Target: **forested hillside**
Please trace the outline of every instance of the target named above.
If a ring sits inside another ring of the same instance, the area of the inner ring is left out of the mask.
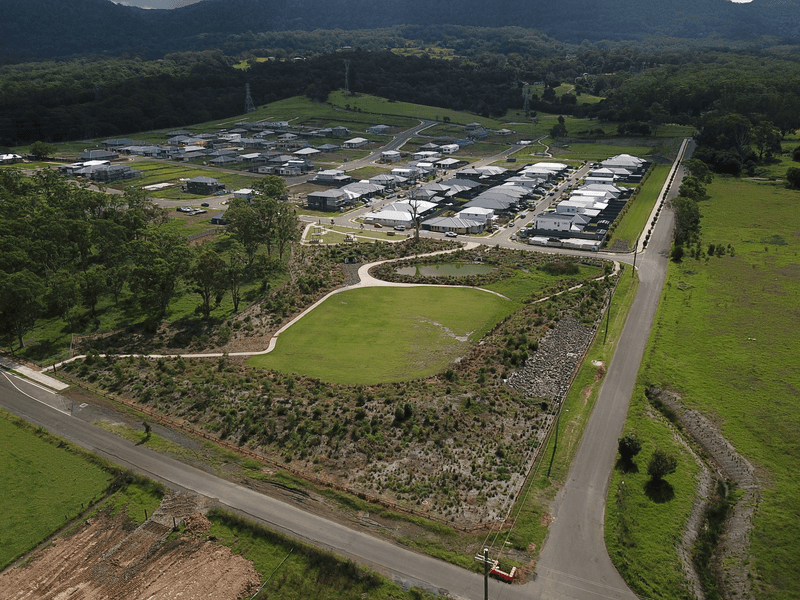
[[[559,40],[575,43],[602,40],[642,39],[650,35],[697,38],[744,39],[767,35],[796,40],[800,34],[800,5],[797,0],[754,0],[746,5],[723,0],[664,0],[660,2],[641,2],[634,0],[566,0],[557,4],[540,0],[499,0],[489,5],[473,0],[291,0],[207,0],[174,10],[146,10],[114,4],[109,0],[0,0],[0,33],[2,60],[8,62],[92,53],[119,54],[134,53],[152,58],[177,50],[199,50],[237,44],[238,35],[249,39],[264,32],[371,29],[407,25],[438,28],[450,25],[490,27],[518,26],[539,30]]]

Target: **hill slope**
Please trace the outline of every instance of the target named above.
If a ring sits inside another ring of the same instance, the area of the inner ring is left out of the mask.
[[[157,57],[171,51],[212,47],[228,36],[267,31],[331,29],[353,30],[382,28],[405,24],[436,28],[446,24],[489,27],[520,26],[540,30],[562,41],[576,42],[606,39],[634,39],[656,34],[690,38],[715,37],[734,39],[771,35],[794,39],[800,38],[800,0],[754,0],[746,5],[723,0],[665,0],[655,3],[643,3],[636,0],[566,0],[555,4],[541,0],[500,0],[490,5],[474,0],[244,0],[206,0],[174,10],[147,10],[115,4],[104,0],[0,0],[1,62],[89,53],[123,54],[129,51]]]

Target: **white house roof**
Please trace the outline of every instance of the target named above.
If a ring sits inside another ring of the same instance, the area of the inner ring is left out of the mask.
[[[369,141],[368,139],[360,137],[356,137],[351,139],[344,142],[344,144],[359,144],[368,143]]]

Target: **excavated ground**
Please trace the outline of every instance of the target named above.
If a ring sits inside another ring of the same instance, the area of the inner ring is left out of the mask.
[[[235,600],[253,594],[260,584],[259,576],[250,561],[231,553],[228,548],[208,541],[206,534],[210,524],[203,514],[209,508],[201,499],[183,494],[172,493],[165,497],[159,509],[139,527],[131,531],[130,522],[124,514],[103,514],[88,520],[70,535],[60,538],[36,555],[26,564],[8,570],[0,575],[0,597],[9,600],[109,600],[114,599],[139,600],[184,598],[218,600]],[[186,524],[180,539],[166,541],[174,525]]]

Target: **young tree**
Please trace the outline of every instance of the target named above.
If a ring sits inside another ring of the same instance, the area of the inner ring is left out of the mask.
[[[640,441],[633,432],[630,432],[618,439],[618,450],[621,457],[626,463],[631,464],[635,456],[641,451],[642,445]]]
[[[660,449],[656,449],[650,459],[648,466],[648,474],[653,481],[661,481],[665,476],[673,473],[677,470],[678,462],[677,458],[672,454]]]
[[[227,287],[234,305],[234,312],[238,312],[240,302],[242,297],[241,292],[241,284],[244,277],[245,269],[245,265],[244,250],[241,244],[234,240],[229,250],[228,260],[225,265],[224,274]]]
[[[282,260],[286,246],[291,242],[299,239],[299,234],[298,221],[295,208],[290,202],[280,202],[279,209],[274,225],[274,236],[278,246],[279,256]]]

